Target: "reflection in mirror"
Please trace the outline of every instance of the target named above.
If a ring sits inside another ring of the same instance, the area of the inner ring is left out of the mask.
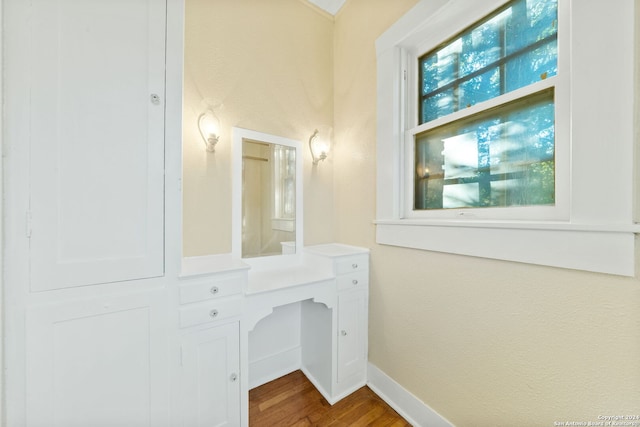
[[[272,265],[277,258],[284,262],[291,255],[297,254],[302,244],[302,185],[301,142],[245,129],[234,128],[233,163],[233,232],[232,253],[244,259],[252,259],[251,265],[256,266],[261,257],[269,257],[266,266]]]
[[[263,256],[280,255],[284,253],[295,253],[295,221],[296,217],[295,188],[295,148],[286,146],[244,139],[242,143],[242,258]]]

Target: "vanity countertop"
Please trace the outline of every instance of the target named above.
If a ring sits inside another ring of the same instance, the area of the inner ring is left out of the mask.
[[[248,271],[248,281],[245,291],[245,295],[250,295],[334,279],[335,275],[332,271],[331,264],[323,263],[318,257],[327,259],[349,256],[368,254],[369,249],[342,244],[331,243],[318,245],[308,246],[303,249],[303,256],[298,258],[292,258],[292,263],[286,263],[278,262],[268,266],[264,264],[257,266],[253,265],[251,261],[244,261],[228,254],[191,257],[183,259],[180,278],[188,278],[212,274],[229,273],[236,271]],[[309,259],[304,254],[310,255]]]
[[[329,271],[323,271],[304,265],[295,266],[270,270],[250,270],[249,272],[247,288],[245,294],[250,295],[278,290],[280,289],[287,288],[330,280],[336,277]]]

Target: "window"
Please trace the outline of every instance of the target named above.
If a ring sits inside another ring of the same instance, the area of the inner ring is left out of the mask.
[[[495,106],[506,94],[557,75],[557,0],[514,0],[478,23],[418,59],[419,77],[417,90],[419,107],[418,124],[429,123],[437,119],[451,117],[452,113],[463,112],[435,128],[424,128],[415,137],[414,149],[415,167],[413,209],[418,210],[546,205],[555,205],[555,116],[553,87],[531,94],[525,89],[517,100]],[[489,109],[461,118],[467,108],[494,100]]]
[[[415,161],[414,210],[541,205],[553,205],[555,201],[554,158],[554,111],[553,92],[548,90],[448,124],[419,134],[415,137]]]
[[[376,242],[382,244],[624,275],[634,275],[635,234],[640,231],[634,220],[634,161],[634,96],[637,85],[634,75],[634,1],[622,0],[614,9],[601,2],[573,2],[569,0],[422,0],[377,39],[377,123]]]

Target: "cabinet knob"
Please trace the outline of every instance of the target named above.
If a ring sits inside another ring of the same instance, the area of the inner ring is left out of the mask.
[[[155,105],[159,105],[160,103],[160,96],[157,94],[151,94],[150,97],[151,102]]]
[[[238,375],[236,373],[232,373],[229,378],[230,381],[232,382],[236,382],[238,378]]]
[[[218,310],[214,309],[212,309],[209,313],[209,314],[211,318],[215,318],[217,317],[219,313]]]
[[[359,268],[358,267],[358,265],[359,264],[356,263],[352,264],[352,268],[355,269]]]
[[[218,294],[219,290],[220,289],[216,286],[212,286],[210,289],[210,293],[214,295]]]
[[[347,332],[344,330],[342,330],[341,333],[342,336],[347,336]]]
[[[352,282],[353,285],[357,285],[358,284],[358,280],[357,279],[353,279]]]

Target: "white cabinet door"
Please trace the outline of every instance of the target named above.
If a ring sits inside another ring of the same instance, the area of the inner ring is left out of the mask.
[[[213,427],[226,426],[235,427],[240,425],[239,331],[239,324],[235,322],[188,334],[183,338],[182,353],[183,380],[182,389],[182,397],[183,401],[182,410],[183,427]]]
[[[22,35],[27,39],[20,57],[25,69],[19,84],[26,86],[29,97],[25,113],[28,125],[20,136],[29,147],[30,199],[30,287],[36,291],[161,276],[163,272],[164,113],[166,0],[131,0],[125,1],[85,0],[33,0],[24,4],[31,14]]]
[[[26,367],[26,425],[30,427],[110,427],[121,426],[131,427],[168,426],[168,340],[166,326],[166,296],[163,290],[142,293],[99,297],[33,307],[27,310]]]
[[[367,323],[367,293],[359,291],[341,293],[338,297],[338,355],[337,378],[338,383],[354,375],[362,375],[366,373],[368,332]]]

